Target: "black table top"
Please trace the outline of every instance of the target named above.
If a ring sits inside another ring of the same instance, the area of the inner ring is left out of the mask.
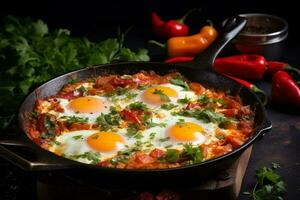
[[[267,108],[268,115],[273,125],[273,129],[260,140],[254,144],[254,146],[250,160],[242,186],[239,198],[241,200],[249,198],[241,193],[244,191],[248,191],[255,182],[254,173],[261,166],[270,166],[272,162],[277,162],[282,166],[278,171],[288,185],[288,190],[287,199],[299,199],[300,195],[300,119],[299,110],[297,111],[284,108],[276,108],[270,105]],[[0,158],[0,199],[22,199],[35,198],[35,175],[21,170],[8,162]],[[300,66],[300,62],[297,55],[300,50],[292,41],[288,41],[288,45],[281,60],[288,62],[295,66]],[[146,41],[148,35],[143,33],[129,35],[127,39],[128,43],[133,48],[144,47],[148,47]],[[269,82],[265,81],[266,82],[258,82],[257,85],[269,93],[271,86]],[[154,59],[159,59],[159,53],[154,50],[150,52]],[[106,37],[107,35],[98,37]]]

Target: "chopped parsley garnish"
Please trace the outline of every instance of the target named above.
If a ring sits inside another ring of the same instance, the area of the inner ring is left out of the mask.
[[[203,156],[201,148],[199,146],[193,147],[192,144],[185,144],[183,145],[184,149],[184,153],[182,153],[186,156],[188,156],[193,163],[197,163],[202,162],[203,158]]]
[[[37,119],[38,117],[38,112],[34,110],[34,111],[31,112],[31,116],[33,119]]]
[[[204,95],[200,95],[198,99],[198,102],[204,104],[210,103],[209,102],[209,97],[207,95],[203,94]]]
[[[186,97],[182,99],[178,99],[177,102],[178,103],[182,104],[186,104],[190,102],[190,99]]]
[[[183,119],[179,119],[178,122],[175,123],[181,127],[185,124],[185,120]]]
[[[139,110],[148,111],[148,109],[147,105],[142,102],[135,102],[133,103],[132,103],[127,107],[131,110]]]
[[[162,102],[169,102],[170,100],[170,99],[163,91],[159,89],[155,89],[153,93],[154,94],[160,95],[160,98]]]
[[[225,139],[224,135],[216,135],[216,138],[220,140],[224,140]]]
[[[149,120],[151,121],[147,121],[145,122],[146,128],[149,128],[147,129],[158,126],[161,127],[166,127],[167,124],[165,123],[158,123],[152,122],[152,119]]]
[[[110,160],[110,163],[114,165],[117,165],[119,163],[126,163],[124,164],[128,163],[129,159],[129,156],[124,155],[120,155],[120,156],[115,157]]]
[[[174,149],[167,149],[165,156],[159,158],[160,161],[165,162],[172,163],[177,162],[180,158],[180,152],[178,150]]]
[[[251,115],[244,115],[243,118],[245,120],[250,120],[252,118]]]
[[[83,136],[81,135],[78,135],[71,137],[76,140],[83,139]]]
[[[175,114],[183,116],[193,117],[197,119],[202,120],[207,123],[213,122],[214,123],[223,124],[231,121],[230,120],[230,119],[224,116],[223,114],[212,111],[207,109],[201,109],[203,110],[198,109],[194,109],[196,110],[185,110],[172,114]]]
[[[165,142],[169,140],[170,138],[171,137],[167,137],[159,139],[160,142]]]
[[[138,132],[133,136],[135,139],[139,139],[143,138],[143,135]]]
[[[44,122],[45,132],[41,133],[40,136],[41,139],[50,139],[55,137],[56,136],[55,131],[55,123],[51,121],[50,116],[48,115],[46,115],[44,119]]]
[[[149,136],[149,139],[152,140],[154,139],[156,134],[158,133],[154,132],[151,132]]]
[[[170,144],[166,146],[164,147],[166,148],[170,148],[174,145]]]
[[[224,105],[226,104],[225,100],[222,98],[209,98],[207,95],[203,94],[205,95],[200,95],[198,99],[198,102],[202,104],[209,104],[207,103],[215,104],[220,103],[218,104]]]
[[[186,90],[189,90],[190,89],[188,84],[179,76],[173,78],[170,80],[170,84],[171,83],[175,85],[181,86],[182,87]]]
[[[140,90],[144,90],[148,87],[145,85],[138,85],[138,89]]]
[[[80,93],[82,93],[83,96],[87,96],[87,89],[85,87],[81,86],[81,87],[77,89]]]
[[[90,152],[85,152],[84,154],[74,155],[67,156],[67,158],[69,158],[73,160],[76,160],[80,158],[86,159],[93,162],[92,163],[92,164],[96,164],[99,163],[101,155],[100,154],[100,153],[93,152],[89,151]]]
[[[139,94],[135,93],[134,93],[130,91],[131,92],[126,93],[126,97],[125,98],[129,100],[134,98]]]
[[[64,119],[66,122],[71,124],[76,123],[86,123],[88,122],[88,118],[85,118],[73,116],[64,116],[60,117],[60,119]]]
[[[61,142],[57,141],[48,141],[48,144],[52,146],[53,145],[61,145]]]
[[[112,97],[119,96],[123,95],[127,93],[129,89],[127,88],[118,87],[111,92],[105,93],[104,96],[107,97]]]
[[[121,117],[117,111],[116,112],[116,108],[111,106],[110,109],[110,113],[106,114],[101,113],[101,114],[96,120],[97,124],[101,125],[100,126],[100,130],[105,131],[107,131],[113,128],[113,126],[116,126],[120,124]]]
[[[137,133],[138,135],[139,127],[137,124],[129,124],[127,128],[127,135],[130,136],[135,136]]]
[[[179,106],[171,103],[168,104],[163,104],[162,103],[161,108],[165,110],[170,110]]]

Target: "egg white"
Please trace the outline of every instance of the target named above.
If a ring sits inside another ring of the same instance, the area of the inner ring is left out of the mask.
[[[119,143],[117,143],[117,148],[114,150],[110,152],[101,152],[94,149],[87,143],[87,138],[93,134],[99,132],[99,130],[81,130],[79,131],[75,131],[64,133],[56,137],[55,142],[56,140],[56,144],[55,144],[49,148],[50,151],[55,152],[60,152],[60,153],[65,155],[65,157],[69,157],[75,155],[81,155],[85,153],[86,152],[90,152],[99,153],[100,155],[100,160],[102,161],[113,157],[117,155],[117,152],[125,148],[129,145],[131,145],[135,142],[132,139],[124,137],[125,133],[123,129],[119,131],[124,133],[122,134],[118,132],[123,138],[125,142],[125,144]],[[90,163],[91,161],[86,159],[80,158],[79,157],[78,161],[86,163]],[[81,138],[76,138],[76,137],[80,137]]]

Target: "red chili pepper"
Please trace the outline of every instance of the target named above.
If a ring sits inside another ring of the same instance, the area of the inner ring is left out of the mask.
[[[283,71],[278,71],[273,75],[272,80],[272,86],[271,97],[273,102],[279,104],[293,105],[300,108],[300,89],[298,85],[297,84],[287,72]]]
[[[221,74],[239,83],[248,88],[255,93],[257,93],[262,94],[263,98],[263,104],[266,105],[268,101],[268,99],[266,93],[253,84],[247,81],[234,77],[224,74]]]
[[[194,58],[195,57],[172,57],[174,58],[169,58],[166,60],[164,61],[167,63],[179,63],[192,61]]]
[[[273,75],[278,71],[289,71],[297,73],[299,76],[300,74],[300,70],[294,67],[293,67],[287,63],[276,61],[269,61],[268,60],[267,65],[266,75],[270,77]]]
[[[165,22],[162,20],[160,18],[155,12],[152,12],[151,17],[152,21],[152,25],[154,33],[159,37],[166,39],[168,39],[172,37],[183,36],[185,36],[189,34],[189,28],[188,26],[184,24],[185,19],[193,12],[200,9],[193,9],[189,11],[180,19],[174,20],[170,20],[166,22]]]
[[[214,63],[214,70],[219,73],[224,74],[226,74],[235,77],[247,80],[256,81],[261,80],[266,70],[266,65],[267,61],[266,60],[263,56],[250,54],[248,55],[239,55],[227,57],[219,58],[216,59]]]

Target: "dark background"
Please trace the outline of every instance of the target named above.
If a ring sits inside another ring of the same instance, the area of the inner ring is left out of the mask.
[[[181,17],[188,10],[192,8],[202,8],[202,13],[195,13],[187,20],[187,24],[191,26],[191,32],[196,33],[208,18],[218,27],[225,18],[241,13],[252,13],[256,12],[273,14],[281,17],[287,20],[289,24],[289,36],[287,40],[287,48],[282,59],[296,66],[300,64],[298,53],[300,49],[298,46],[300,42],[300,31],[298,27],[299,15],[300,10],[297,1],[287,0],[282,1],[276,0],[197,0],[184,1],[175,0],[171,1],[161,0],[141,0],[137,1],[129,0],[110,0],[102,1],[98,0],[64,1],[23,1],[9,0],[11,1],[1,2],[0,9],[0,18],[9,14],[23,18],[29,16],[35,19],[43,19],[49,26],[51,30],[55,28],[66,28],[71,30],[72,34],[78,36],[85,36],[94,41],[98,41],[108,37],[115,37],[118,25],[124,30],[133,25],[132,29],[128,34],[126,41],[127,46],[131,48],[149,48],[151,57],[156,53],[146,42],[154,37],[150,30],[150,12],[155,11],[164,19],[175,19]],[[259,166],[268,165],[273,161],[281,163],[282,167],[279,172],[289,184],[288,189],[288,199],[299,199],[300,193],[300,133],[300,122],[299,113],[295,112],[292,114],[284,111],[284,109],[279,110],[269,106],[268,113],[273,124],[273,129],[271,133],[266,135],[263,140],[259,141],[254,147],[243,186],[241,191],[246,191],[255,182],[254,177],[255,171]],[[34,191],[34,178],[31,174],[26,173],[1,159],[0,160],[0,199],[27,199],[35,196]],[[258,83],[258,85],[267,91],[270,91],[270,83]],[[247,199],[243,194],[239,199]]]
[[[89,0],[57,1],[58,0],[35,1],[31,0],[25,1],[10,0],[1,2],[0,11],[0,15],[3,16],[10,14],[21,17],[30,16],[36,19],[40,18],[47,22],[51,28],[62,27],[72,30],[72,34],[79,35],[83,34],[93,39],[99,39],[99,34],[102,37],[110,36],[113,32],[107,31],[106,27],[115,27],[120,26],[126,28],[130,26],[148,31],[150,19],[149,18],[151,12],[155,11],[164,19],[175,19],[183,16],[186,11],[192,8],[202,8],[201,14],[195,13],[187,20],[187,24],[192,25],[192,32],[197,32],[206,19],[210,19],[218,26],[221,21],[230,16],[241,13],[258,12],[278,15],[286,19],[290,24],[290,34],[289,38],[295,42],[299,43],[298,35],[299,35],[297,20],[297,15],[299,11],[296,1],[290,0],[215,0],[166,0]]]

